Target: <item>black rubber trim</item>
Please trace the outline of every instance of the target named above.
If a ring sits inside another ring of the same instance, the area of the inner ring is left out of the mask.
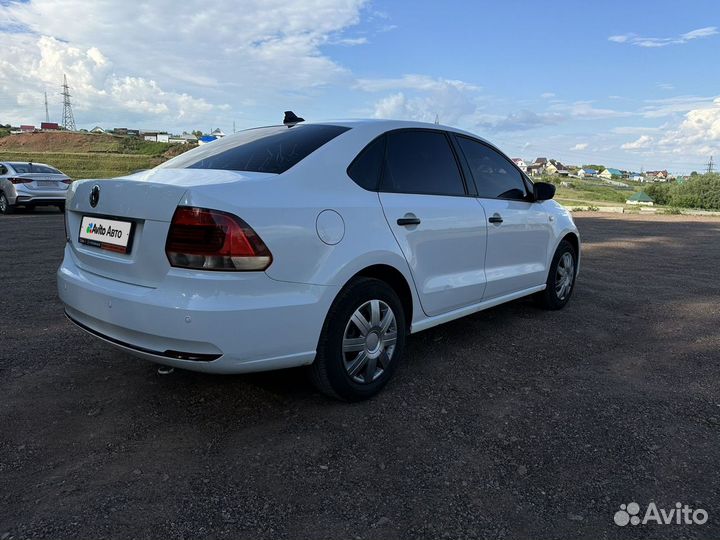
[[[65,310],[65,316],[73,323],[85,331],[102,339],[129,349],[144,353],[151,354],[157,356],[171,359],[197,361],[212,361],[220,358],[223,354],[210,354],[194,353],[170,350],[162,352],[149,349],[130,344],[103,334],[95,330],[90,328],[74,319]]]

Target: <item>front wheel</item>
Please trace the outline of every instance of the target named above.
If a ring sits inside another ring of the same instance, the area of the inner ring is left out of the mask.
[[[358,401],[372,397],[382,389],[392,376],[404,352],[406,333],[405,314],[400,300],[394,290],[383,281],[369,278],[360,278],[350,283],[337,297],[328,313],[319,342],[315,361],[310,367],[310,375],[316,387],[326,395],[348,401]]]
[[[9,203],[4,193],[0,193],[0,213],[5,215],[12,214],[14,209]]]
[[[535,298],[540,307],[551,310],[557,310],[563,308],[569,300],[574,287],[577,270],[577,255],[574,246],[566,240],[562,240],[559,244],[551,263],[546,283],[546,289],[536,294]]]

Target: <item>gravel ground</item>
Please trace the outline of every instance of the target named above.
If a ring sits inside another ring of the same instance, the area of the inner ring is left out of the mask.
[[[65,320],[55,290],[55,271],[61,260],[64,233],[61,215],[42,211],[0,218],[0,538],[409,538],[720,538],[720,444],[720,286],[720,220],[671,216],[581,215],[576,219],[585,243],[580,280],[570,304],[561,312],[543,312],[524,299],[410,337],[407,356],[394,381],[375,400],[351,405],[331,401],[315,393],[299,370],[244,376],[212,376],[180,371],[160,377],[150,363],[127,356],[78,330]],[[630,501],[671,509],[677,501],[708,511],[706,525],[614,525],[613,514]]]

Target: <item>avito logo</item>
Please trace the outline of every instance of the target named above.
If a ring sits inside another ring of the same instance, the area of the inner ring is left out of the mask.
[[[633,502],[627,504],[620,504],[620,510],[614,514],[614,522],[619,526],[633,525],[660,524],[669,525],[673,524],[680,525],[702,525],[706,523],[708,519],[708,514],[706,510],[702,509],[693,509],[688,505],[677,502],[674,508],[667,510],[663,508],[658,508],[656,504],[652,501],[648,506],[642,518],[640,504]]]
[[[123,231],[117,228],[113,228],[110,224],[106,227],[100,224],[90,223],[86,228],[86,233],[91,234],[113,238],[119,239],[123,237]]]

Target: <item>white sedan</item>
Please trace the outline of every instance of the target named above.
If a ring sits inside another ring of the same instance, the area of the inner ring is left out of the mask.
[[[554,186],[530,181],[504,154],[486,140],[455,128],[411,122],[369,120],[281,125],[247,130],[187,152],[154,169],[122,178],[74,182],[68,191],[66,218],[67,243],[57,283],[67,316],[84,330],[133,355],[173,367],[216,373],[241,373],[306,365],[318,389],[332,396],[354,401],[374,395],[388,382],[402,357],[407,335],[530,294],[545,308],[561,309],[569,300],[579,268],[580,239],[570,214],[553,200]]]

